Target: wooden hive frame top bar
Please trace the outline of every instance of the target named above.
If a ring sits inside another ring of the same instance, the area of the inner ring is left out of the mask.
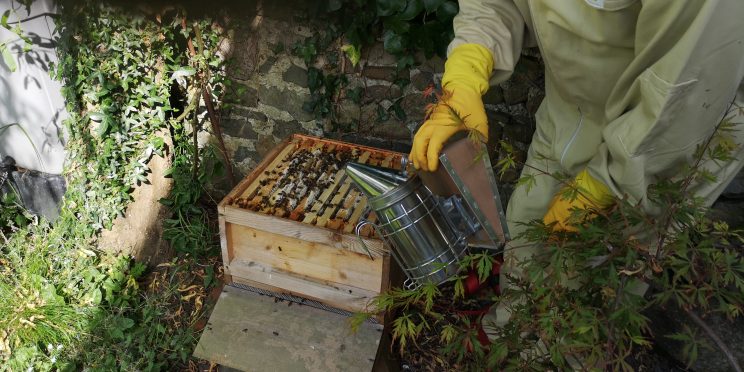
[[[251,174],[238,185],[220,204],[220,208],[230,207],[246,209],[259,213],[291,220],[347,234],[352,233],[363,216],[374,222],[375,215],[365,216],[367,203],[366,197],[353,187],[343,168],[346,162],[353,161],[373,165],[400,169],[402,153],[384,150],[337,141],[296,134],[289,138],[267,155]],[[360,234],[366,237],[373,237],[374,231],[367,225]]]

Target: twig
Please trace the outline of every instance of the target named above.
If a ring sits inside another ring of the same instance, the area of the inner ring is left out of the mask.
[[[723,353],[726,357],[729,363],[733,369],[737,372],[742,372],[741,367],[736,359],[736,358],[728,347],[718,335],[695,313],[691,310],[684,308],[683,309],[692,320],[709,336]]]
[[[691,173],[684,181],[682,186],[681,193],[683,195],[687,192],[690,185],[695,178],[695,175],[701,164],[706,151],[711,144],[721,126],[726,119],[726,116],[734,106],[736,97],[734,97],[724,113],[722,118],[716,125],[711,135],[708,137],[700,151],[700,154],[696,160],[694,165],[691,169]],[[663,244],[674,219],[672,218],[679,207],[679,201],[671,205],[669,209],[670,212],[662,230],[659,230],[659,235],[657,241],[657,250],[655,255],[656,261],[660,260],[663,249]]]
[[[199,166],[199,155],[198,136],[198,132],[201,126],[199,121],[199,117],[197,113],[195,113],[193,119],[193,139],[194,153],[193,172],[192,177],[195,181],[197,179]]]
[[[624,275],[621,280],[620,286],[618,288],[613,306],[609,314],[613,314],[619,308],[620,304],[620,300],[623,293],[624,292],[628,277]],[[615,336],[614,331],[614,325],[615,325],[612,321],[609,326],[608,334],[607,349],[607,355],[610,356],[612,355],[615,348],[614,341]]]
[[[218,141],[218,146],[224,160],[228,174],[228,178],[233,186],[235,183],[235,178],[231,162],[225,146],[221,128],[219,118],[214,108],[210,93],[206,88],[206,82],[201,90],[201,95],[205,103],[212,128]],[[187,46],[192,57],[196,56],[196,52],[190,35],[187,41]],[[201,33],[197,24],[193,27],[195,34],[200,38],[197,41],[200,50],[204,47],[200,39]],[[182,26],[185,30],[187,28],[186,17],[182,18]],[[202,77],[206,80],[207,77]]]

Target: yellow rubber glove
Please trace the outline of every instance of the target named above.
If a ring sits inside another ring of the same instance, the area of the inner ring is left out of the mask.
[[[444,92],[426,120],[414,136],[412,149],[409,157],[413,162],[414,167],[427,171],[435,171],[438,166],[438,159],[439,153],[447,140],[458,131],[469,129],[477,130],[485,142],[488,138],[488,124],[482,97],[489,88],[489,80],[493,67],[493,58],[489,50],[479,44],[464,44],[455,48],[450,54],[445,64],[445,70],[442,80],[442,84]],[[457,120],[458,115],[462,120]]]
[[[589,174],[586,169],[576,176],[572,185],[566,186],[556,194],[551,202],[548,210],[544,217],[543,222],[547,225],[555,223],[553,227],[555,231],[577,231],[570,220],[573,209],[603,209],[609,207],[613,201],[613,196],[609,189],[601,182],[597,180]],[[578,191],[573,199],[564,199],[563,195],[572,193],[571,187]]]

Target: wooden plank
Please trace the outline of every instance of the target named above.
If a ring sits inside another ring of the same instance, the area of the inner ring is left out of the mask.
[[[371,155],[371,152],[369,151],[364,151],[359,157],[357,161],[358,163],[365,164],[368,162]]]
[[[399,161],[403,154],[393,151],[377,148],[362,145],[354,144],[347,142],[337,140],[333,140],[304,135],[300,134],[293,134],[291,138],[302,139],[310,139],[314,141],[319,141],[325,143],[332,143],[336,146],[351,150],[366,151],[379,154],[383,156],[392,155],[394,160]]]
[[[281,163],[288,154],[295,150],[296,143],[293,140],[291,143],[287,143],[284,147],[280,148],[278,146],[264,158],[262,162],[244,181],[249,181],[247,187],[244,192],[237,194],[241,197],[246,198],[250,197],[259,185],[259,178],[263,175],[265,170],[272,170],[277,167],[277,165]],[[274,150],[278,150],[276,154],[274,154]],[[266,165],[261,166],[266,162]]]
[[[287,272],[283,270],[271,267],[255,262],[248,262],[241,260],[233,260],[231,264],[240,270],[241,267],[250,270],[273,273],[272,275],[276,274],[289,276],[294,279],[302,280],[326,287],[344,295],[350,295],[354,298],[373,298],[380,293],[377,291],[371,291],[353,286],[319,280]],[[285,289],[273,286],[268,283],[262,283],[254,281],[254,286],[280,293],[289,293],[293,288]],[[309,296],[296,293],[291,293],[297,296],[305,298]]]
[[[367,217],[367,220],[371,223],[366,225],[361,229],[360,234],[362,236],[366,238],[373,238],[376,236],[375,231],[372,225],[377,223],[377,218],[375,213],[371,211]]]
[[[249,227],[277,234],[279,236],[284,236],[317,243],[323,244],[340,249],[350,249],[360,252],[364,251],[355,235],[344,234],[327,229],[313,226],[287,219],[264,215],[254,212],[233,207],[226,207],[225,214],[226,222]],[[374,239],[364,238],[364,242],[371,248],[374,257],[376,252],[387,252],[380,239]]]
[[[367,198],[363,197],[359,203],[356,206],[351,216],[348,220],[348,222],[344,230],[345,233],[354,233],[355,229],[367,206]]]
[[[342,206],[344,209],[351,210],[357,205],[360,200],[360,194],[356,187],[352,187],[350,192],[346,196],[343,201]],[[351,180],[347,178],[347,182],[351,185]]]
[[[198,344],[193,352],[196,357],[218,363],[222,370],[226,367],[238,370],[253,371],[301,372],[306,371],[328,372],[371,371],[382,333],[382,325],[365,323],[354,333],[349,331],[348,318],[342,315],[295,304],[289,307],[287,302],[277,302],[272,298],[227,285],[221,294]]]
[[[300,278],[278,271],[256,265],[231,264],[231,271],[235,278],[235,282],[253,286],[279,293],[287,293],[319,301],[333,307],[353,312],[357,312],[366,310],[370,302],[377,294],[360,290],[352,294],[336,288]]]
[[[383,258],[383,265],[381,282],[380,293],[384,293],[391,288],[390,275],[391,258],[389,254]]]
[[[344,177],[344,169],[339,169],[332,185],[322,190],[313,203],[304,209],[306,195],[293,210],[285,213],[272,209],[262,213],[232,205],[240,194],[259,201],[271,191],[278,175],[288,165],[283,161],[294,151],[320,149],[325,152],[350,150],[357,162],[378,165],[395,165],[399,162],[401,154],[389,151],[307,136],[294,135],[275,148],[261,162],[220,204],[220,240],[226,276],[236,283],[246,282],[282,284],[269,290],[279,289],[300,296],[313,298],[330,305],[349,310],[348,289],[355,295],[360,294],[369,299],[387,286],[387,273],[390,257],[382,241],[375,238],[361,238],[371,250],[373,259],[369,258],[359,238],[352,231],[364,212],[367,201]],[[317,215],[310,218],[311,222],[319,222],[327,227],[319,227],[286,218],[303,219],[313,212]],[[244,234],[250,229],[257,230],[256,238]],[[255,200],[240,199],[250,206]],[[264,268],[259,273],[256,269],[257,264]],[[363,233],[370,234],[372,229],[367,228]],[[267,170],[275,174],[264,175]],[[281,245],[281,255],[276,254]],[[291,247],[285,255],[285,247]],[[362,309],[358,302],[356,310]],[[252,275],[253,280],[243,275]],[[280,218],[269,214],[280,214]],[[361,267],[361,272],[353,271]],[[244,233],[236,234],[239,229]]]
[[[322,216],[319,217],[315,225],[321,227],[326,227],[328,221],[334,213],[338,208],[342,201],[346,196],[351,186],[350,180],[348,178],[344,177],[345,180],[330,202],[325,206],[325,210]]]
[[[318,212],[321,207],[326,203],[330,196],[335,190],[338,186],[345,172],[343,168],[338,170],[334,176],[334,181],[332,185],[324,190],[322,194],[318,197],[315,203],[312,208],[312,212]],[[333,151],[332,147],[329,151]]]
[[[388,154],[383,161],[382,160],[381,166],[387,168],[391,168],[391,166],[394,156],[390,154]],[[399,169],[400,167],[399,165],[398,167],[394,167],[395,169]]]
[[[289,137],[271,150],[249,175],[240,182],[218,205],[218,211],[220,212],[228,205],[238,198],[243,192],[264,170],[277,156],[280,153],[287,148],[291,148],[290,144],[294,142],[293,137]]]
[[[227,238],[228,231],[226,227],[226,223],[224,215],[218,215],[218,219],[220,238],[221,254],[223,262],[223,271],[226,278],[231,278],[230,273],[228,268],[230,257],[228,246],[228,236]]]
[[[230,261],[239,260],[260,263],[292,273],[327,282],[341,283],[371,291],[379,291],[383,260],[373,260],[362,254],[343,249],[338,249],[321,244],[283,236],[244,226],[232,224],[226,227],[233,237],[234,250]]]

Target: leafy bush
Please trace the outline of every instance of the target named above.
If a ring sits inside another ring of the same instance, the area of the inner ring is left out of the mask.
[[[717,313],[730,319],[741,315],[744,308],[744,232],[730,229],[726,224],[709,220],[703,200],[692,194],[690,185],[716,179],[703,167],[704,161],[726,162],[736,147],[729,134],[735,127],[730,118],[723,121],[714,135],[696,150],[695,161],[676,178],[664,180],[649,188],[649,197],[658,207],[660,214],[651,216],[626,200],[617,200],[612,208],[602,211],[576,211],[575,216],[580,223],[577,232],[555,232],[540,220],[525,222],[526,229],[519,238],[528,243],[542,246],[541,254],[514,264],[523,275],[509,274],[513,284],[490,298],[490,303],[500,305],[512,315],[504,327],[484,323],[491,342],[480,342],[478,336],[480,318],[458,315],[467,302],[462,295],[462,276],[455,277],[441,289],[427,285],[417,290],[394,290],[377,298],[371,308],[395,314],[392,333],[405,359],[422,356],[429,368],[461,370],[505,369],[509,370],[582,369],[634,370],[631,357],[651,347],[655,337],[668,337],[684,342],[683,352],[691,366],[705,340],[690,328],[672,335],[652,335],[650,321],[643,313],[651,307],[676,307],[682,309],[730,359],[730,349],[704,324],[704,314]],[[566,176],[538,170],[538,175],[527,176],[517,182],[524,187],[534,184],[534,177],[554,177],[564,181]],[[510,154],[497,165],[504,170],[517,163]],[[472,255],[463,265],[463,269],[473,268]],[[568,193],[576,198],[582,191],[572,187]],[[360,313],[355,320],[366,319]]]
[[[92,1],[61,1],[62,10],[58,22],[60,60],[52,75],[64,82],[63,94],[71,117],[65,122],[70,135],[65,173],[68,184],[60,215],[55,224],[35,220],[22,229],[15,225],[0,251],[0,370],[147,370],[165,370],[186,363],[197,340],[195,322],[203,315],[205,287],[214,281],[213,257],[199,263],[182,257],[150,270],[128,257],[99,251],[95,244],[100,231],[111,226],[114,218],[122,214],[131,198],[132,187],[147,181],[149,159],[153,156],[173,156],[174,193],[169,200],[179,223],[165,225],[171,236],[187,233],[185,240],[173,239],[196,257],[214,252],[214,226],[203,222],[204,210],[193,204],[203,195],[203,185],[220,167],[211,150],[201,151],[191,143],[202,127],[194,124],[200,89],[221,96],[222,62],[215,52],[220,36],[205,17],[182,25],[183,13],[177,11],[164,22]],[[184,43],[190,37],[201,48],[198,56],[191,58]],[[160,133],[173,137],[173,146],[167,146]]]

